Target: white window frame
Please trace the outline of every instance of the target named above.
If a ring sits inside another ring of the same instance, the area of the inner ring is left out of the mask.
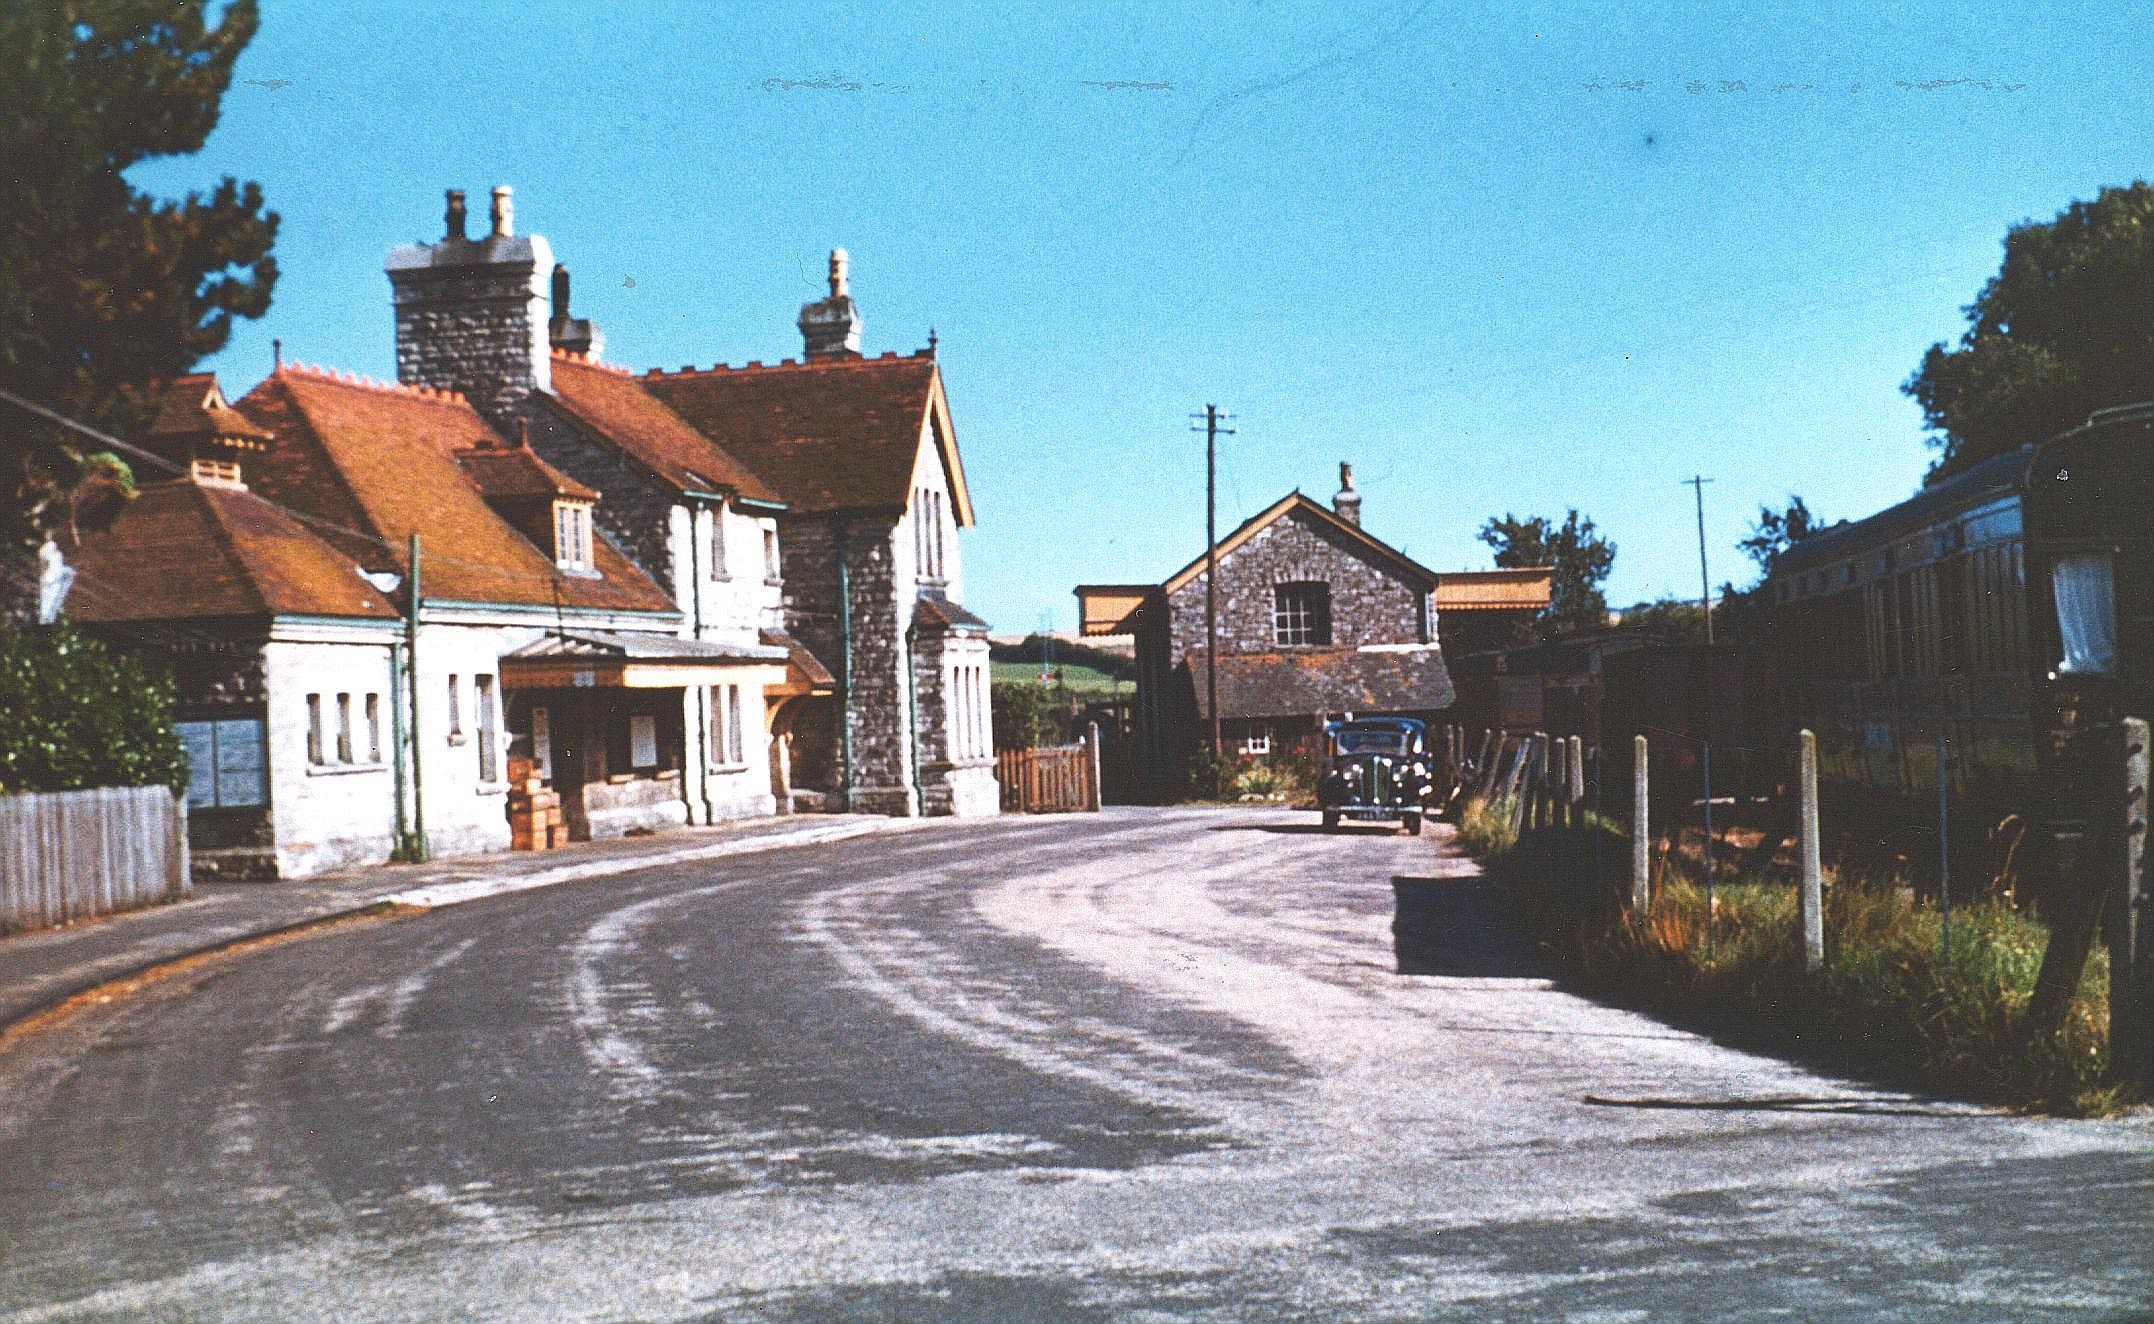
[[[493,784],[501,780],[496,733],[495,677],[491,673],[474,675],[474,716],[476,728],[476,750],[479,781],[485,784]]]
[[[1325,646],[1333,642],[1330,587],[1327,581],[1295,580],[1274,584],[1273,634],[1275,647]],[[1320,592],[1323,604],[1321,618],[1310,599]],[[1320,619],[1324,627],[1321,639],[1317,628]]]
[[[555,563],[559,569],[576,572],[588,572],[593,564],[591,509],[587,503],[562,500],[554,504],[555,534]]]
[[[1253,723],[1244,729],[1238,744],[1238,753],[1244,756],[1269,756],[1273,751],[1273,730],[1269,724]]]

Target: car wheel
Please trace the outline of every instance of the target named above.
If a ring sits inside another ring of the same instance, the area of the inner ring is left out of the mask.
[[[1423,817],[1421,813],[1410,811],[1402,815],[1402,824],[1407,834],[1417,836],[1421,834]]]
[[[1335,811],[1327,810],[1322,812],[1322,828],[1327,831],[1335,831],[1339,823],[1339,814]]]

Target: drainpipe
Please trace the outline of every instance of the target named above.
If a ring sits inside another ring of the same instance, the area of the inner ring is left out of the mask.
[[[394,792],[394,858],[404,858],[409,848],[409,834],[404,736],[405,726],[405,694],[402,682],[404,661],[404,643],[394,642],[390,645],[388,690],[391,724],[391,743]]]
[[[925,817],[924,790],[920,760],[920,747],[921,739],[918,721],[916,647],[918,625],[909,625],[906,632],[907,698],[911,787],[915,817]],[[945,694],[945,720],[947,725],[949,696]]]
[[[715,821],[710,791],[710,746],[708,720],[710,689],[705,685],[696,704],[697,714],[698,748],[696,763],[700,771],[697,781],[698,795],[703,807],[705,826]],[[701,598],[704,587],[700,565],[700,540],[698,536],[696,516],[699,508],[692,503],[689,508],[690,517],[689,544],[691,574],[689,580],[693,637],[700,640],[703,625]],[[721,508],[712,517],[718,519],[723,517]]]
[[[421,549],[419,536],[415,531],[409,538],[409,576],[406,617],[406,643],[408,698],[410,708],[412,805],[412,835],[404,856],[408,862],[425,862],[430,856],[424,818],[418,656],[421,596]]]
[[[835,523],[834,534],[838,572],[839,608],[839,625],[841,637],[841,675],[838,680],[840,753],[841,770],[840,793],[843,810],[852,811],[853,742],[850,706],[853,663],[853,640],[849,566],[847,552],[847,521],[841,517]]]

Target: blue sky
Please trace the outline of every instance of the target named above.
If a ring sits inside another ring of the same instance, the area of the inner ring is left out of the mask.
[[[638,368],[798,356],[797,307],[820,293],[827,249],[848,247],[869,351],[918,349],[933,325],[981,523],[964,538],[969,603],[1003,630],[1073,626],[1075,583],[1159,580],[1202,549],[1203,447],[1187,416],[1213,401],[1237,415],[1221,459],[1221,532],[1294,487],[1328,499],[1340,460],[1354,461],[1369,529],[1439,570],[1489,564],[1475,531],[1490,514],[1586,512],[1618,543],[1611,602],[1696,593],[1695,527],[1685,477],[1703,472],[1713,580],[1750,578],[1734,547],[1760,505],[1800,493],[1823,515],[1858,517],[1908,494],[1927,463],[1919,411],[1898,389],[1930,342],[1956,336],[2010,225],[2147,174],[2154,106],[2143,11],[2134,6],[1472,6],[1393,0],[1297,5],[311,3],[267,0],[207,150],[136,171],[141,187],[173,193],[231,173],[261,182],[282,220],[275,306],[210,363],[236,395],[268,370],[273,335],[291,358],[393,376],[387,248],[439,234],[443,188],[514,185],[520,230],[545,234],[576,277],[576,311],[604,327],[610,359]]]

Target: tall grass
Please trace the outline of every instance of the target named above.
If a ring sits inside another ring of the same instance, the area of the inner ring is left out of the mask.
[[[1826,890],[1826,965],[1814,974],[1803,968],[1797,889],[1790,880],[1741,878],[1716,883],[1710,943],[1703,887],[1678,869],[1665,870],[1648,913],[1633,915],[1626,904],[1628,844],[1611,831],[1601,844],[1607,875],[1596,884],[1590,831],[1535,833],[1501,851],[1481,852],[1512,916],[1592,992],[1694,1021],[1740,1042],[1801,1053],[1858,1072],[2016,1106],[2072,1114],[2108,1112],[2124,1101],[2107,1078],[2107,965],[2099,951],[2089,963],[2061,1031],[2044,1042],[2029,1042],[2023,1020],[2048,939],[2044,925],[2001,899],[1955,906],[1947,954],[1940,912],[1893,887],[1835,885]]]

